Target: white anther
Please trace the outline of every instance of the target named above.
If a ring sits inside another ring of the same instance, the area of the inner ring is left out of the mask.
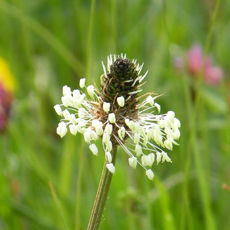
[[[134,157],[132,157],[128,159],[130,167],[133,167],[131,168],[135,169],[137,165],[137,158],[133,156]]]
[[[115,168],[113,164],[111,163],[107,164],[106,165],[106,166],[110,173],[114,174],[115,172]]]
[[[62,115],[62,110],[60,105],[58,104],[54,106],[54,108],[57,114],[60,116]]]
[[[123,139],[125,136],[126,131],[124,127],[121,127],[118,131],[118,135],[121,140],[123,140]]]
[[[117,98],[117,102],[120,107],[123,107],[125,103],[125,100],[123,96],[121,96]]]
[[[149,168],[146,172],[146,174],[148,178],[148,179],[152,180],[154,176],[154,174],[152,170],[150,169]]]
[[[110,163],[112,162],[112,156],[110,152],[108,151],[107,150],[105,154],[106,156],[107,162]]]
[[[61,136],[59,137],[64,137],[67,132],[67,130],[65,122],[60,122],[58,125],[57,130],[57,134]]]
[[[69,128],[72,135],[76,135],[77,134],[77,130],[78,130],[76,125],[75,124],[71,124],[70,126],[69,124]]]
[[[81,78],[83,79],[80,79],[80,84],[79,82],[80,88],[84,88],[85,86],[86,79],[85,78]]]
[[[103,109],[107,114],[110,110],[110,103],[104,102],[103,105]]]
[[[66,95],[71,96],[71,88],[66,85],[64,86],[63,87],[63,95],[66,96]]]
[[[114,113],[110,113],[108,117],[109,122],[111,123],[115,123],[116,122],[116,118]]]
[[[89,148],[92,152],[94,155],[98,155],[98,149],[96,145],[95,144],[91,144],[89,147]]]
[[[93,85],[89,85],[87,88],[87,91],[90,97],[93,98],[94,94],[95,88]]]
[[[135,147],[135,150],[137,157],[143,154],[141,146],[137,144]]]

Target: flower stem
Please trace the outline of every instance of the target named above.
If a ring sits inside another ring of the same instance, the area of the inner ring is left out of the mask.
[[[95,200],[94,203],[91,215],[88,226],[87,230],[95,230],[99,229],[103,212],[105,207],[106,202],[108,195],[111,182],[113,174],[109,172],[107,168],[106,167],[107,162],[105,161],[101,177]],[[117,147],[114,147],[111,153],[112,155],[112,162],[115,167],[116,156],[117,152]]]

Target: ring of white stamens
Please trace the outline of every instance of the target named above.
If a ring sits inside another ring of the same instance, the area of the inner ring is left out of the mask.
[[[80,88],[86,90],[89,96],[77,89],[72,91],[70,87],[64,86],[62,91],[64,95],[61,97],[62,105],[57,104],[53,107],[58,115],[63,117],[57,128],[57,134],[64,138],[69,128],[70,133],[74,135],[78,133],[83,134],[85,142],[89,144],[89,149],[94,155],[98,155],[98,149],[94,142],[101,137],[107,163],[106,167],[111,173],[115,173],[115,168],[112,163],[112,157],[111,152],[113,148],[113,144],[120,145],[129,156],[128,162],[131,167],[135,169],[138,164],[142,166],[146,172],[148,178],[153,180],[154,174],[150,168],[154,163],[158,164],[161,162],[172,162],[167,153],[160,148],[162,147],[171,150],[180,136],[180,122],[175,116],[174,112],[170,111],[165,114],[158,115],[154,114],[155,110],[160,111],[160,105],[155,102],[156,97],[149,96],[137,105],[138,111],[134,118],[131,113],[125,117],[119,115],[119,109],[124,110],[126,103],[124,96],[120,96],[113,102],[119,106],[116,111],[112,111],[114,105],[106,101],[102,101],[101,95],[98,95],[98,92],[93,85],[85,86],[85,77],[79,81]],[[117,58],[126,58],[125,54],[120,56],[109,55],[107,65],[107,71],[104,64],[102,64],[105,78],[111,73],[110,67]],[[138,76],[132,84],[143,81],[147,73],[142,76]],[[138,87],[137,90],[127,93],[130,95],[138,93],[142,90]],[[140,73],[143,65],[136,65],[136,71]],[[98,105],[102,105],[102,111],[98,111]],[[122,125],[121,121],[121,116],[124,121]],[[131,61],[135,64],[135,60]],[[99,112],[95,114],[95,110]],[[131,82],[129,80],[124,82]]]

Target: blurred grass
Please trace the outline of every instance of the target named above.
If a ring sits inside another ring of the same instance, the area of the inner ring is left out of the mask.
[[[153,167],[156,177],[153,182],[148,181],[142,168],[132,170],[127,164],[127,157],[123,151],[119,149],[115,175],[112,182],[111,189],[101,229],[182,229],[219,229],[228,230],[230,226],[228,211],[230,204],[230,194],[221,187],[223,183],[230,185],[230,116],[227,98],[229,93],[229,62],[230,36],[228,32],[230,27],[230,1],[225,0],[221,1],[204,0],[200,1],[153,1],[145,0],[123,1],[69,1],[53,0],[43,1],[10,0],[6,1],[0,0],[0,54],[9,64],[18,85],[7,132],[0,135],[0,229],[86,229],[103,165],[104,156],[102,150],[98,157],[92,156],[79,134],[75,137],[68,134],[61,140],[55,133],[59,119],[52,106],[60,102],[62,86],[66,84],[77,89],[79,79],[87,76],[87,82],[99,84],[99,77],[102,73],[101,61],[106,62],[106,57],[111,53],[127,53],[128,58],[137,58],[139,63],[145,62],[144,71],[149,70],[143,92],[153,91],[162,95],[158,101],[162,107],[162,111],[174,110],[182,123],[180,143],[170,154],[174,164],[161,164]],[[225,78],[220,87],[207,87],[201,81],[195,92],[199,97],[195,104],[190,92],[191,80],[185,73],[177,74],[172,66],[172,48],[176,46],[185,51],[194,43],[200,43],[205,49],[205,53],[211,53],[218,64],[224,68]],[[216,19],[212,19],[216,9]]]

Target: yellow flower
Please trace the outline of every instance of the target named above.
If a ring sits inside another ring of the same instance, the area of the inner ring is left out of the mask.
[[[4,89],[8,92],[13,93],[15,90],[15,82],[9,67],[5,60],[4,59],[0,57],[0,82]]]

